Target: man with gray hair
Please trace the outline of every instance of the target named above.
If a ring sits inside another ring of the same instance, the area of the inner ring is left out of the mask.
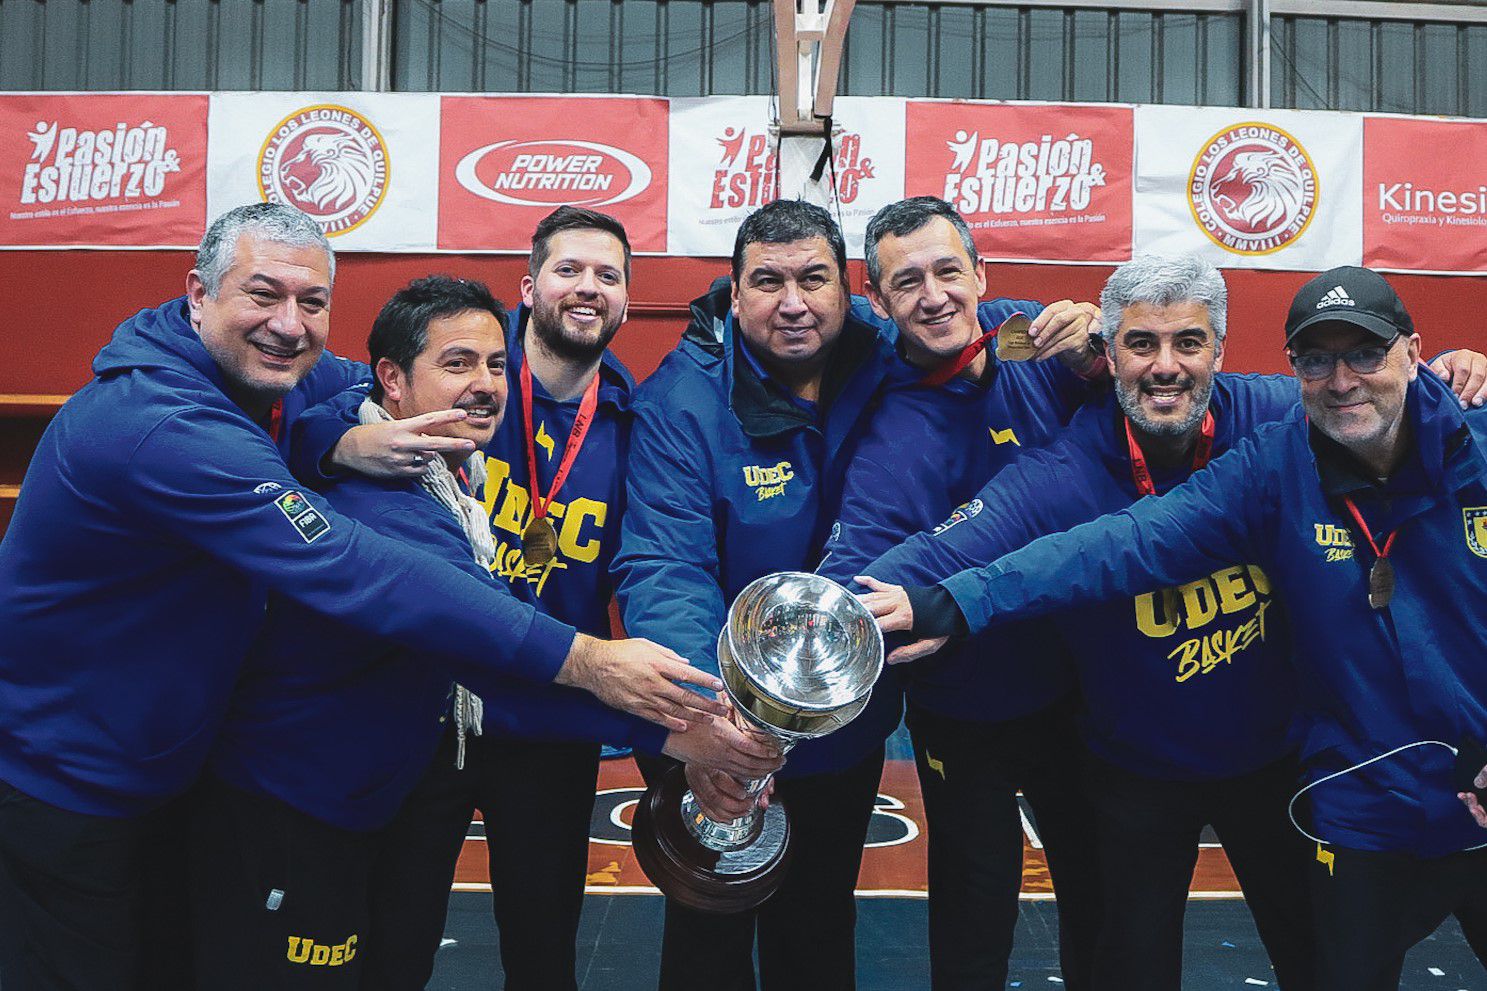
[[[673,683],[675,677],[722,688],[669,651],[640,641],[601,642],[547,618],[445,561],[335,514],[319,497],[299,487],[283,463],[284,427],[310,404],[339,393],[366,370],[324,353],[331,300],[333,253],[313,220],[285,206],[256,204],[231,211],[211,225],[187,280],[187,295],[125,320],[93,364],[95,378],[60,410],[38,444],[0,553],[0,765],[0,986],[15,988],[123,989],[188,987],[181,914],[181,801],[205,761],[270,590],[371,634],[504,675],[583,687],[610,705],[677,729],[692,710],[721,712],[724,708]]]
[[[1176,991],[1180,986],[1183,911],[1204,825],[1213,825],[1223,842],[1284,989],[1311,987],[1312,945],[1304,879],[1308,849],[1288,823],[1285,809],[1298,774],[1291,728],[1295,695],[1283,618],[1264,572],[1249,561],[1234,561],[1182,584],[1055,619],[1061,644],[1072,652],[1081,689],[1080,731],[1092,755],[1086,781],[1100,857],[1103,918],[1093,971],[1095,988]],[[927,584],[1020,547],[1044,534],[1062,531],[1178,485],[1266,422],[1281,418],[1297,403],[1290,377],[1222,374],[1228,295],[1221,273],[1201,259],[1145,256],[1118,267],[1102,291],[1103,334],[1115,382],[1114,397],[1081,410],[1053,445],[1025,454],[981,489],[970,506],[933,533],[920,533],[861,570],[867,586]],[[1044,651],[1031,644],[1023,653],[960,669],[964,694],[985,698],[1009,672],[1045,664]],[[1479,356],[1457,351],[1437,364],[1466,387]]]
[[[1288,650],[1296,672],[1300,746],[1309,784],[1295,795],[1297,825],[1317,847],[1305,874],[1315,901],[1316,987],[1324,991],[1391,991],[1398,986],[1406,951],[1455,912],[1477,948],[1487,892],[1481,792],[1487,785],[1481,742],[1487,735],[1487,681],[1484,677],[1487,534],[1487,420],[1475,396],[1458,388],[1479,375],[1481,356],[1455,353],[1449,385],[1420,365],[1420,338],[1401,299],[1380,275],[1348,265],[1321,273],[1297,291],[1285,323],[1285,346],[1299,383],[1301,407],[1280,422],[1265,424],[1213,465],[1164,494],[1005,554],[978,550],[979,565],[928,588],[881,589],[864,598],[884,629],[930,638],[987,629],[997,619],[1070,609],[1118,650],[1118,629],[1100,604],[1136,595],[1139,626],[1141,591],[1219,566],[1203,583],[1183,583],[1157,623],[1186,623],[1224,612],[1218,632],[1207,635],[1195,670],[1188,651],[1175,651],[1177,677],[1207,678],[1208,662],[1240,665],[1265,633],[1247,624],[1220,639],[1233,618],[1264,595],[1254,562],[1264,565],[1292,616]],[[1135,668],[1114,651],[1106,663],[1129,678]],[[901,658],[916,656],[928,646],[922,642],[894,652]],[[1246,560],[1247,580],[1223,562]],[[1242,800],[1230,784],[1227,805]]]

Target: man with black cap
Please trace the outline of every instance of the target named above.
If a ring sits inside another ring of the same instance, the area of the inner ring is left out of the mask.
[[[1317,843],[1312,872],[1319,946],[1318,987],[1328,991],[1378,991],[1397,987],[1405,952],[1454,912],[1475,915],[1487,909],[1487,816],[1469,789],[1487,781],[1480,745],[1487,735],[1487,533],[1487,410],[1470,402],[1467,410],[1444,382],[1419,364],[1420,340],[1401,301],[1382,276],[1346,266],[1319,275],[1297,294],[1286,323],[1286,349],[1300,381],[1303,415],[1270,425],[1171,492],[1068,532],[1049,537],[929,588],[877,590],[865,597],[886,631],[907,630],[925,639],[979,632],[997,622],[1134,594],[1237,559],[1259,563],[1292,617],[1293,660],[1298,670],[1306,784],[1293,804],[1298,828]],[[896,650],[890,660],[911,660],[939,642],[933,638]]]

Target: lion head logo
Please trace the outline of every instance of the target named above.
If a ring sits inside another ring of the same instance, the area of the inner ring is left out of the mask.
[[[260,157],[260,189],[265,199],[296,206],[318,221],[329,237],[344,233],[364,222],[379,207],[387,186],[388,162],[385,146],[379,133],[366,118],[344,107],[324,105],[304,108],[282,121],[269,135]]]
[[[366,195],[374,180],[374,164],[369,149],[350,135],[333,131],[308,134],[302,142],[299,152],[279,165],[281,184],[299,204],[303,204],[316,213],[333,213]]]
[[[1220,210],[1231,220],[1256,232],[1271,229],[1282,224],[1300,210],[1304,197],[1303,178],[1299,169],[1286,158],[1273,150],[1239,152],[1233,156],[1233,164],[1228,172],[1214,183],[1215,198]]]
[[[1195,161],[1188,188],[1189,204],[1195,219],[1211,239],[1225,249],[1243,254],[1269,254],[1294,242],[1307,227],[1315,213],[1318,194],[1317,172],[1306,150],[1290,135],[1264,123],[1247,123],[1233,126],[1209,139]]]

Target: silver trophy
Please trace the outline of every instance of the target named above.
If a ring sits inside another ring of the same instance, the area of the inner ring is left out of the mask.
[[[774,739],[783,754],[800,741],[827,735],[854,719],[867,704],[884,662],[883,638],[873,617],[851,592],[827,578],[807,573],[781,572],[753,581],[737,595],[718,640],[720,672],[740,727],[763,732]],[[640,801],[634,821],[635,849],[643,869],[666,894],[693,908],[728,913],[758,906],[779,887],[789,851],[789,821],[786,809],[778,799],[731,822],[716,822],[702,813],[679,767]],[[760,796],[772,775],[745,782],[749,795]]]

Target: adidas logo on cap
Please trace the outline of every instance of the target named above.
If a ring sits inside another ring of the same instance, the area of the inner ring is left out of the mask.
[[[1331,306],[1356,306],[1355,302],[1340,285],[1331,290],[1317,303],[1315,308],[1319,310]]]

